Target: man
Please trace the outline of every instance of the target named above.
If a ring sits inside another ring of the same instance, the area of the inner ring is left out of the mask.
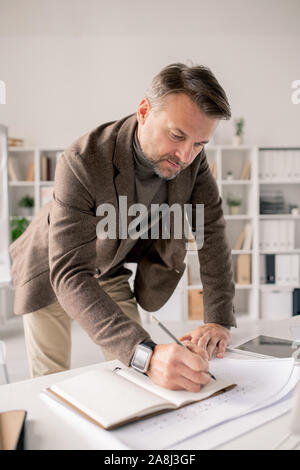
[[[226,240],[224,218],[217,186],[208,166],[204,149],[221,119],[230,119],[230,109],[225,93],[210,70],[202,66],[190,67],[180,63],[167,66],[154,78],[149,90],[138,106],[137,113],[118,121],[104,124],[77,140],[64,152],[56,167],[53,201],[42,207],[24,234],[11,245],[12,272],[15,289],[15,314],[24,314],[24,327],[27,351],[32,375],[36,376],[66,370],[70,365],[70,323],[72,318],[81,325],[96,344],[101,346],[107,359],[117,358],[145,373],[156,383],[166,388],[198,391],[201,385],[209,382],[208,361],[215,352],[221,358],[231,340],[230,327],[236,326],[233,303],[234,287],[230,249]],[[182,276],[185,266],[186,238],[163,238],[105,237],[97,231],[105,215],[103,208],[113,207],[115,214],[116,233],[132,222],[129,212],[125,218],[121,213],[121,198],[125,196],[129,209],[135,203],[145,204],[149,212],[152,204],[191,204],[193,208],[198,204],[204,204],[204,244],[198,251],[204,294],[205,324],[181,337],[188,349],[175,344],[155,344],[141,324],[137,308],[137,302],[147,311],[156,311],[168,300]],[[132,272],[124,267],[125,262],[137,263],[133,293],[129,287],[128,280]]]

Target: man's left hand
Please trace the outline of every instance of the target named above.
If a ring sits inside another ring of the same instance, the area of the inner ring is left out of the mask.
[[[231,334],[229,330],[221,325],[214,323],[207,323],[202,326],[198,327],[180,338],[181,341],[187,340],[199,346],[204,348],[207,352],[210,360],[215,352],[217,358],[223,358],[227,347],[231,341]]]

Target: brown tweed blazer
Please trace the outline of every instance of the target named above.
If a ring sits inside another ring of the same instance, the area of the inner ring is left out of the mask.
[[[121,120],[104,124],[75,141],[62,155],[56,167],[53,200],[41,208],[27,229],[10,247],[13,283],[15,288],[14,313],[20,315],[35,311],[58,300],[65,311],[85,329],[95,343],[115,353],[121,361],[128,365],[137,344],[149,338],[147,331],[126,316],[100,286],[97,278],[108,270],[120,256],[124,240],[98,239],[96,233],[96,225],[102,217],[96,215],[97,207],[103,203],[113,203],[118,217],[118,196],[127,196],[128,206],[135,202],[135,181],[132,142],[137,121],[135,114]],[[231,252],[225,236],[225,225],[218,188],[208,166],[204,149],[189,167],[168,183],[168,204],[204,203],[205,238],[203,248],[198,251],[204,295],[205,322],[214,322],[227,326],[236,326],[233,303],[234,291]],[[155,311],[165,304],[173,292],[184,271],[185,245],[186,239],[179,240],[172,238],[152,241],[138,264],[134,285],[134,294],[139,304],[147,311]]]

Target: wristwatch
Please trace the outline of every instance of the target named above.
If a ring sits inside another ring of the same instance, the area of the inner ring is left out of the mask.
[[[131,362],[131,366],[135,369],[144,374],[147,372],[152,354],[153,354],[154,349],[157,344],[152,341],[147,341],[141,343],[137,346]]]

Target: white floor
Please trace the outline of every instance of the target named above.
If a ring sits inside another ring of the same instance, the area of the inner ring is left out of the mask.
[[[30,375],[27,361],[22,318],[16,317],[5,321],[5,324],[0,324],[0,340],[5,341],[6,351],[6,360],[9,379],[10,383],[29,379]],[[93,343],[93,342],[81,327],[72,321],[72,346],[71,369],[102,362],[104,358],[100,347]],[[1,367],[0,374],[0,384],[4,384],[4,375]]]

